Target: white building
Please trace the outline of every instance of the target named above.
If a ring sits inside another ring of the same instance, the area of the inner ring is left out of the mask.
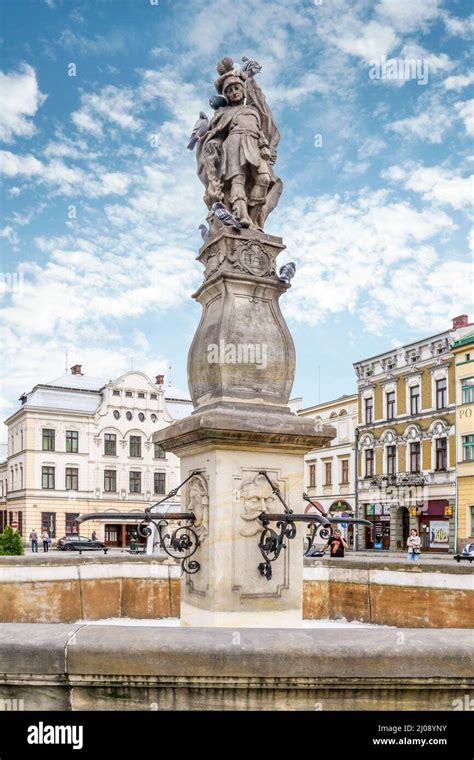
[[[143,372],[131,371],[112,381],[83,375],[80,365],[75,365],[70,372],[48,383],[36,385],[31,392],[22,396],[20,408],[6,420],[8,431],[8,460],[0,466],[0,533],[5,525],[16,521],[25,541],[33,527],[38,531],[47,528],[53,540],[74,531],[74,518],[81,513],[110,511],[110,522],[85,522],[80,533],[88,536],[93,530],[111,546],[126,546],[130,541],[135,523],[121,518],[120,512],[142,511],[179,484],[180,472],[179,459],[152,442],[153,432],[192,412],[192,404],[186,394],[164,384],[162,374],[153,383]]]
[[[345,514],[355,517],[355,466],[354,441],[358,415],[357,394],[344,395],[337,399],[299,410],[297,414],[314,418],[316,423],[330,425],[336,429],[337,435],[327,447],[316,449],[305,455],[305,477],[306,491],[309,497],[334,516]],[[343,529],[350,546],[353,542],[353,528]],[[311,510],[309,503],[304,509]]]

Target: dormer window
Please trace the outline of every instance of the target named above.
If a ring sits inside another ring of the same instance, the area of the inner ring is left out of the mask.
[[[120,396],[121,394],[120,395],[120,390],[115,390],[114,388],[113,393],[113,395],[116,396]]]
[[[130,391],[125,391],[125,396],[128,397],[133,397],[133,393]]]
[[[144,399],[146,396],[144,392],[138,392],[138,398]]]

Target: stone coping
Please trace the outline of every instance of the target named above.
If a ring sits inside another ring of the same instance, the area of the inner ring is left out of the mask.
[[[443,630],[382,628],[378,629],[268,629],[164,628],[145,626],[114,626],[87,624],[0,624],[0,674],[40,674],[60,677],[63,682],[73,676],[115,677],[128,676],[188,678],[196,677],[275,678],[328,678],[399,679],[403,678],[460,679],[466,684],[474,675],[472,631],[459,629]]]
[[[419,563],[409,562],[403,558],[375,557],[353,558],[349,556],[339,559],[324,558],[304,559],[304,569],[322,567],[338,569],[381,570],[400,571],[416,574],[429,573],[443,573],[451,575],[465,575],[472,576],[474,585],[474,566],[455,562],[452,558],[430,560],[424,557]],[[0,556],[0,580],[3,568],[20,567],[55,566],[110,565],[159,565],[164,568],[178,566],[178,563],[168,562],[169,558],[165,555],[161,557],[156,555],[100,554],[91,556],[56,552],[52,551],[47,553],[29,554],[21,556]]]

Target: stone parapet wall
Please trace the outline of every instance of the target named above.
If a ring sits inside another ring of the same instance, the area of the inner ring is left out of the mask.
[[[144,619],[179,617],[180,601],[180,571],[178,566],[156,561],[154,557],[122,557],[110,555],[98,557],[44,556],[0,557],[0,623],[73,623],[79,620],[95,620],[113,617]],[[474,625],[474,587],[471,566],[425,561],[410,566],[406,561],[345,558],[341,560],[323,559],[304,566],[303,615],[305,619],[335,619],[342,618],[384,625],[420,628],[468,628]]]
[[[452,629],[448,638],[443,631],[403,629],[269,629],[163,628],[140,626],[54,625],[0,624],[0,700],[21,700],[25,710],[316,710],[428,710],[447,711],[462,709],[472,692],[472,637],[469,631]]]

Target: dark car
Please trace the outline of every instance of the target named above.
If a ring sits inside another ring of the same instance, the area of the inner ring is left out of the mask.
[[[462,560],[466,560],[471,563],[474,559],[474,544],[472,543],[466,545],[460,554],[454,555],[454,559],[459,563]]]
[[[57,541],[57,548],[64,551],[79,551],[79,552],[91,550],[102,550],[107,554],[108,549],[102,541],[94,540],[76,534],[72,534],[63,537]]]

